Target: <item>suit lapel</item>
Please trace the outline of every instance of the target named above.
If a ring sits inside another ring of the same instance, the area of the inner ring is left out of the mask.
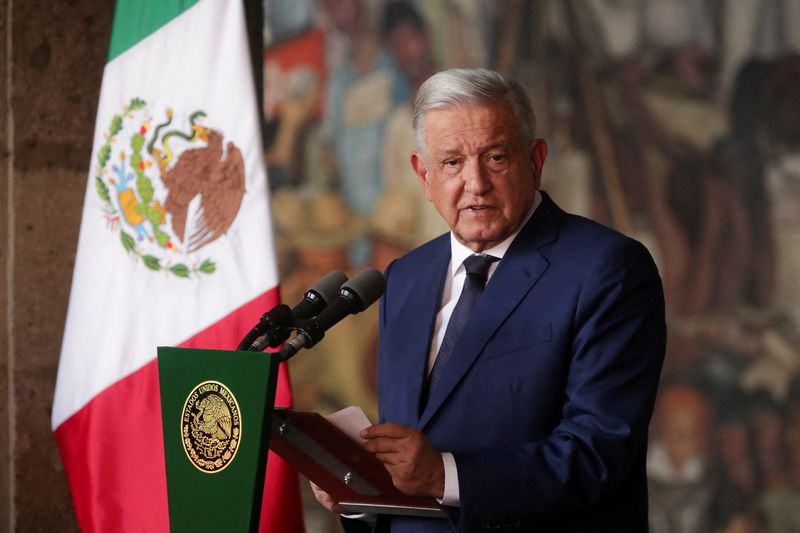
[[[435,389],[431,393],[425,410],[420,418],[418,428],[422,430],[473,365],[487,343],[500,326],[537,282],[550,264],[539,252],[539,248],[557,238],[557,218],[559,210],[544,192],[542,203],[511,245],[478,301],[454,349],[454,354],[451,358]]]
[[[440,305],[444,281],[450,259],[449,237],[442,240],[442,245],[437,248],[433,256],[421,265],[413,283],[410,287],[409,295],[404,307],[410,311],[403,313],[411,319],[406,326],[406,335],[403,339],[407,344],[403,352],[407,358],[403,363],[395,366],[400,371],[397,379],[405,383],[407,394],[403,397],[399,412],[403,414],[406,425],[415,425],[419,417],[419,403],[423,385],[427,370],[427,364],[431,341],[436,318]]]

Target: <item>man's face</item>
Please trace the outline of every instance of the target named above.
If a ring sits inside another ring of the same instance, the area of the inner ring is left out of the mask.
[[[410,161],[429,199],[448,224],[457,240],[478,253],[501,242],[517,228],[531,207],[540,184],[541,171],[547,152],[547,144],[542,140],[525,141],[509,108],[499,105],[460,105],[426,112],[423,125],[424,153],[414,152]]]

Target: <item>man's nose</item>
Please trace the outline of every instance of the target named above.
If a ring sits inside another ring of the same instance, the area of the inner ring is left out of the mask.
[[[491,182],[489,172],[478,158],[467,160],[463,170],[464,186],[465,191],[475,195],[481,195],[491,190]]]

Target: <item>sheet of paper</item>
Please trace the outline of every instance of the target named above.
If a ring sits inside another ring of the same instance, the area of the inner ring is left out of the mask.
[[[326,416],[327,421],[328,420],[357,442],[366,442],[359,435],[361,430],[372,424],[361,408],[357,406],[350,406]]]

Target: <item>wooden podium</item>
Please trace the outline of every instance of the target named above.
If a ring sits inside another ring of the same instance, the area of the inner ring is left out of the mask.
[[[303,413],[274,407],[279,359],[271,353],[158,347],[158,359],[170,523],[171,532],[258,532],[268,449],[272,449],[288,463],[339,501],[344,512],[366,512],[445,517],[445,513],[434,499],[409,497],[396,489],[383,465],[356,442],[323,417],[315,413]]]

